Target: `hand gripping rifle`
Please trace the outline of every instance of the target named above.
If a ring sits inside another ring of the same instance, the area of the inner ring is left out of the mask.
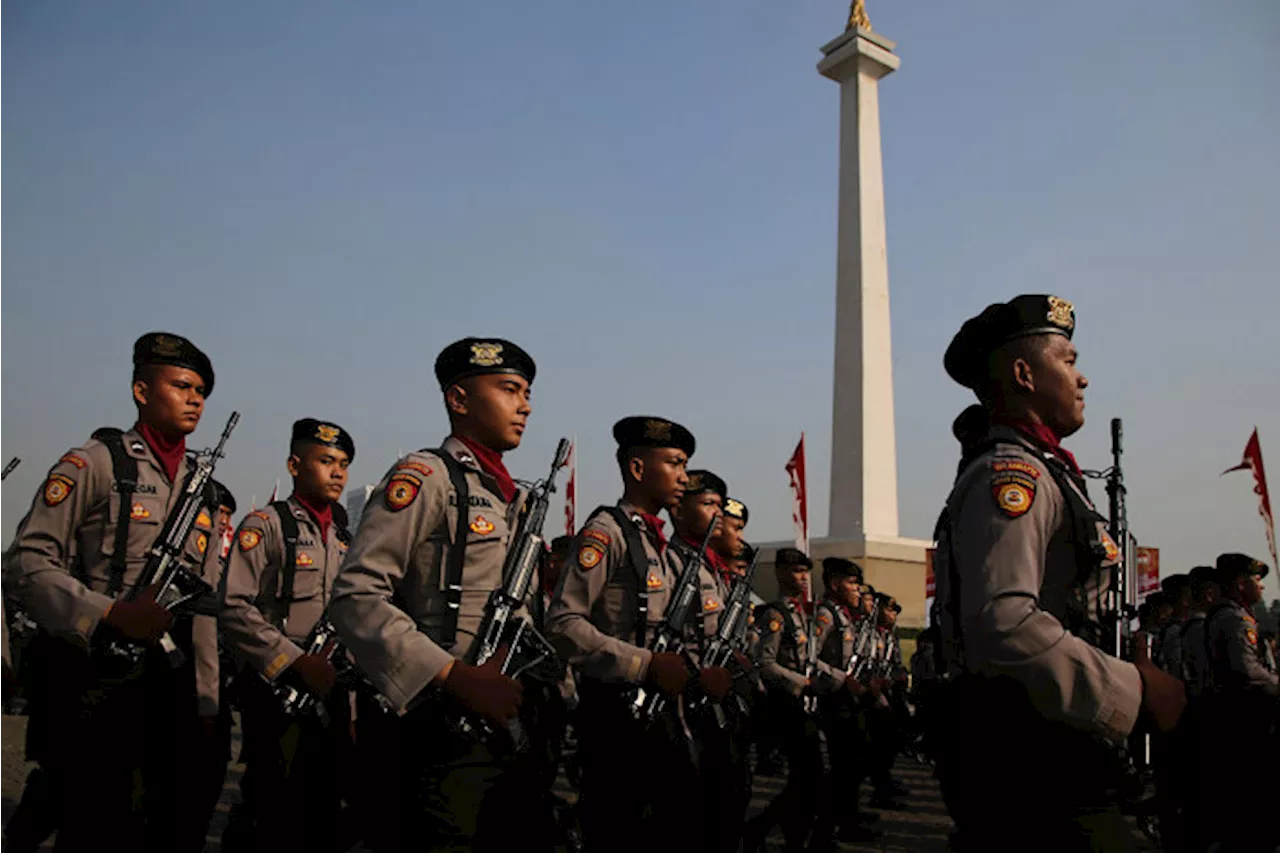
[[[326,613],[322,615],[308,634],[302,645],[303,654],[321,657],[337,667],[337,662],[341,662],[343,648],[340,643],[333,625]],[[276,679],[271,685],[284,713],[291,717],[303,714],[314,708],[322,722],[326,721],[327,715],[323,703],[318,702],[318,697],[310,692],[282,679]]]
[[[490,660],[505,646],[507,650],[500,672],[514,679],[540,672],[551,680],[559,680],[560,670],[555,650],[525,615],[520,615],[545,549],[542,531],[558,473],[567,463],[571,445],[568,439],[560,438],[549,475],[531,489],[507,553],[503,569],[503,586],[493,591],[486,605],[478,635],[479,640],[472,663],[478,667]],[[493,735],[493,728],[488,722],[467,715],[456,723],[457,729],[486,740]],[[518,750],[528,741],[517,718],[508,725],[508,734]]]
[[[698,550],[686,563],[679,577],[669,605],[649,644],[649,650],[654,654],[671,652],[680,653],[685,652],[684,631],[698,594],[698,578],[711,537],[721,519],[718,514],[711,522]],[[632,703],[633,717],[646,725],[652,723],[666,705],[667,699],[659,690],[648,691],[640,687]]]
[[[736,580],[725,604],[725,608],[717,627],[717,632],[707,644],[704,656],[704,666],[725,667],[733,655],[737,642],[749,610],[751,586],[758,563],[760,552],[758,548],[745,574]],[[724,728],[728,721],[718,705],[714,705],[716,721],[720,728]],[[704,695],[698,699],[695,706],[700,707],[708,703],[709,699]]]
[[[217,460],[224,456],[224,448],[240,417],[238,412],[232,412],[215,448],[199,452],[194,470],[187,480],[177,504],[167,519],[160,535],[147,553],[147,561],[137,582],[129,593],[129,600],[135,599],[149,588],[155,587],[155,600],[160,606],[172,612],[211,594],[212,587],[191,570],[186,550],[188,540],[206,500],[206,494]],[[106,652],[109,657],[126,660],[134,666],[142,662],[146,647],[114,641],[107,645]],[[158,642],[172,668],[178,668],[185,660],[185,656],[166,632]]]

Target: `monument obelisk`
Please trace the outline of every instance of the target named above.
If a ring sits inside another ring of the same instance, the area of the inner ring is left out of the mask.
[[[817,71],[840,85],[840,124],[832,450],[828,533],[825,538],[811,540],[811,557],[842,556],[861,563],[867,582],[897,598],[904,608],[900,624],[915,628],[925,622],[925,559],[930,542],[899,536],[896,453],[885,208],[878,89],[880,80],[898,68],[901,60],[892,52],[896,44],[873,31],[862,0],[854,0],[845,32],[824,46]],[[771,577],[757,584],[757,592],[767,600],[777,590]]]
[[[895,44],[872,31],[862,1],[853,4],[846,32],[823,47],[818,72],[840,84],[840,137],[832,447],[828,537],[847,540],[892,539],[898,536],[898,504],[885,213],[878,89],[880,79],[897,69],[901,60],[892,52]]]

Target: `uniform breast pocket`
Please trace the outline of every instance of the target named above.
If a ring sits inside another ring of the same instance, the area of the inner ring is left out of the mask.
[[[126,558],[128,563],[140,563],[145,560],[147,550],[155,543],[165,519],[165,510],[158,496],[133,495],[127,503],[120,501],[120,494],[111,494],[107,526],[102,539],[102,553],[110,557],[115,554],[116,533],[122,513],[128,518],[128,533]]]
[[[321,596],[324,591],[323,555],[304,549],[299,549],[296,556],[294,571],[294,583],[293,600],[298,601],[304,601]],[[283,587],[283,576],[280,582]],[[281,589],[281,595],[285,592]]]
[[[505,518],[497,514],[493,510],[477,509],[472,508],[469,513],[468,522],[468,545],[484,542],[501,540],[506,534],[506,525]]]

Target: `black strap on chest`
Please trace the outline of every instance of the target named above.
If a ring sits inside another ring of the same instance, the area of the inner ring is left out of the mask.
[[[284,550],[280,592],[277,601],[282,620],[282,627],[286,627],[295,598],[295,584],[297,561],[297,549],[299,538],[299,527],[288,501],[276,501],[269,504],[279,516]],[[350,534],[347,527],[348,518],[344,508],[340,504],[332,503],[332,510],[336,536],[344,543],[350,543]],[[327,542],[321,542],[322,546],[327,554]]]
[[[279,517],[284,550],[281,571],[280,593],[277,600],[282,622],[282,627],[286,627],[295,596],[295,582],[297,555],[297,546],[299,538],[299,527],[288,502],[278,500],[270,504]]]
[[[446,450],[442,448],[424,451],[438,456],[445,466],[455,493],[456,521],[452,544],[449,549],[444,568],[446,607],[436,642],[447,650],[452,647],[456,640],[458,620],[460,609],[469,513],[469,489],[464,466]]]
[[[119,510],[114,536],[113,552],[108,566],[109,576],[107,594],[115,597],[123,588],[127,565],[127,547],[133,495],[137,491],[138,479],[138,461],[127,453],[123,440],[123,432],[117,428],[103,427],[93,432],[92,437],[106,445],[111,457],[116,490],[119,496]]]
[[[588,517],[588,522],[598,514],[608,513],[621,531],[626,549],[627,559],[633,570],[629,580],[623,581],[629,584],[634,584],[633,592],[636,603],[635,628],[634,644],[641,648],[645,648],[647,643],[648,601],[649,596],[647,579],[649,572],[648,556],[638,527],[619,507],[606,505],[596,508]],[[612,573],[617,567],[610,567]],[[610,581],[615,579],[612,575]]]

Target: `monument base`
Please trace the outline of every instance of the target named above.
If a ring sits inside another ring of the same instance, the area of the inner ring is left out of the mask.
[[[815,564],[812,575],[815,596],[821,596],[823,590],[821,564],[825,557],[843,557],[857,562],[864,570],[865,581],[880,591],[893,596],[903,608],[898,624],[906,628],[923,628],[926,624],[926,580],[925,576],[926,550],[934,545],[932,541],[899,537],[879,537],[854,540],[831,538],[813,539],[810,543],[810,555]],[[761,544],[762,551],[753,586],[755,592],[767,602],[779,597],[774,567],[778,548],[790,546],[792,542],[769,542]]]

